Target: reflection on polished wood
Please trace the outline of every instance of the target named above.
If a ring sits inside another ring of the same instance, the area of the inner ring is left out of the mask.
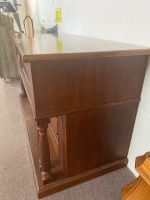
[[[90,58],[118,56],[141,55],[149,55],[150,51],[150,49],[146,47],[127,44],[123,44],[118,42],[114,42],[110,41],[91,38],[81,36],[66,34],[60,34],[57,36],[50,34],[35,33],[35,36],[32,38],[28,38],[23,35],[19,34],[16,34],[16,39],[17,45],[23,58],[24,62],[47,60],[77,59],[82,58],[86,59]],[[61,39],[61,53],[58,51],[57,44],[58,37],[60,41]]]
[[[137,157],[136,160],[136,165],[135,167],[138,172],[140,176],[132,183],[124,188],[122,194],[122,200],[149,200],[150,198],[150,152],[147,152],[145,155]]]
[[[39,198],[43,197],[66,188],[98,176],[112,171],[118,169],[127,165],[127,155],[141,92],[144,79],[148,56],[150,53],[150,49],[139,47],[132,45],[122,44],[84,37],[65,34],[60,34],[56,36],[49,34],[42,34],[38,33],[32,38],[27,38],[23,35],[16,35],[16,44],[19,60],[18,65],[22,81],[28,98],[20,98],[23,112],[25,117],[36,176],[38,193]],[[61,40],[61,52],[58,52],[57,43],[58,39]],[[38,127],[40,134],[35,134]]]

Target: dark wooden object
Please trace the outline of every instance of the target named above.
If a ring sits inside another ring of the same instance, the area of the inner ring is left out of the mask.
[[[22,81],[28,98],[21,98],[21,103],[27,126],[30,144],[36,175],[38,191],[38,196],[42,197],[103,174],[120,168],[127,165],[127,155],[137,110],[143,83],[148,57],[150,50],[145,48],[104,41],[76,36],[64,35],[59,36],[62,41],[62,53],[57,53],[56,49],[53,45],[56,39],[54,36],[46,34],[45,35],[37,34],[33,39],[29,39],[22,36],[18,37],[20,42],[16,44],[19,60],[18,64]],[[34,133],[38,127],[38,135]]]
[[[39,160],[41,169],[41,173],[43,182],[43,184],[45,184],[49,182],[53,179],[52,177],[51,170],[50,157],[50,153],[48,140],[47,135],[48,124],[45,124],[37,126],[39,137],[38,135],[39,139]]]

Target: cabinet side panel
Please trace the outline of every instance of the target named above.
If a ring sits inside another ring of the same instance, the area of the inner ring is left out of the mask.
[[[66,176],[67,174],[67,144],[66,129],[66,117],[65,115],[63,116],[56,117],[58,118],[58,152],[60,165]]]
[[[67,144],[67,158],[68,176],[71,176],[82,173],[87,171],[113,162],[127,157],[127,154],[129,146],[133,128],[136,114],[138,105],[138,101],[134,102],[130,102],[112,106],[108,107],[89,109],[91,110],[76,112],[78,113],[69,114],[66,116]]]
[[[147,61],[147,56],[125,56],[123,57],[115,57],[95,58],[91,59],[69,60],[57,60],[41,62],[34,63],[34,65],[31,70],[32,70],[33,86],[35,103],[36,111],[36,117],[55,116],[65,114],[72,111],[84,109],[95,106],[108,103],[117,102],[130,99],[135,99],[140,98],[140,96],[144,78]]]

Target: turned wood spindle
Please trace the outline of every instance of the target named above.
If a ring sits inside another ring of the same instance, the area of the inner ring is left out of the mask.
[[[50,152],[49,145],[47,135],[47,125],[42,125],[44,126],[38,126],[38,130],[39,136],[38,135],[39,145],[39,153],[40,165],[42,178],[43,184],[46,184],[52,181],[53,178],[51,172],[50,156]]]

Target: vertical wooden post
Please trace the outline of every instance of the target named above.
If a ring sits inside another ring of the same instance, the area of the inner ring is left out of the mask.
[[[47,136],[47,132],[48,124],[42,124],[44,125],[39,124],[41,125],[37,125],[38,132],[39,136],[38,134],[39,150],[39,157],[40,163],[41,173],[43,184],[46,184],[52,181],[53,179],[51,171],[50,156],[50,152],[48,140]]]

